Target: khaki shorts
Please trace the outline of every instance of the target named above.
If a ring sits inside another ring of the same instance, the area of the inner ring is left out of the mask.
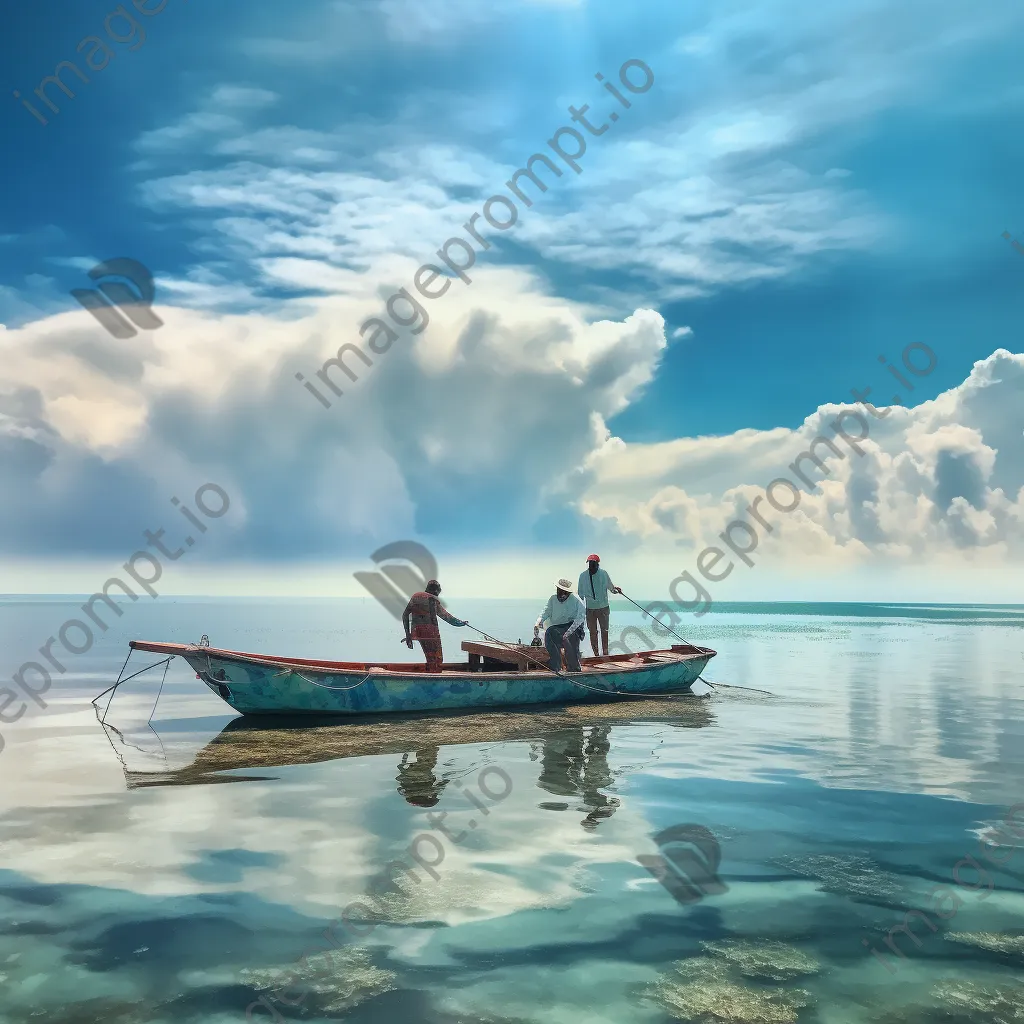
[[[598,625],[600,625],[602,631],[606,633],[609,629],[610,613],[610,608],[607,606],[603,608],[588,608],[586,612],[586,617],[588,630],[593,634],[597,632]]]

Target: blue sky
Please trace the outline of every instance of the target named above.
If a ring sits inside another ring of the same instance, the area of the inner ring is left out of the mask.
[[[1000,234],[1024,235],[1019,57],[1024,11],[1009,1],[807,5],[790,1],[620,4],[596,0],[436,0],[309,0],[299,5],[171,0],[149,17],[126,5],[146,35],[115,18],[111,62],[74,90],[44,127],[18,103],[48,74],[90,34],[102,37],[111,2],[45,0],[13,10],[5,33],[0,258],[0,343],[14,351],[1,470],[25,503],[0,519],[0,544],[25,559],[115,557],[166,514],[168,487],[200,476],[228,480],[244,513],[206,555],[256,563],[353,557],[408,534],[444,550],[543,558],[599,543],[657,565],[667,552],[696,551],[717,531],[699,513],[630,518],[613,492],[615,444],[634,467],[659,463],[672,471],[630,469],[635,507],[661,510],[665,500],[728,507],[730,488],[764,485],[757,462],[740,467],[749,432],[797,431],[827,403],[850,402],[853,387],[891,401],[894,383],[878,361],[920,341],[936,352],[937,368],[901,401],[917,407],[966,384],[975,364],[1002,348],[1017,352],[1024,260]],[[296,371],[310,375],[460,224],[582,104],[623,115],[515,226],[493,240],[471,288],[457,282],[425,333],[399,343],[338,410],[323,410],[293,382]],[[116,349],[69,295],[93,263],[120,254],[139,259],[154,271],[165,328]],[[890,460],[910,445],[934,487],[943,457],[968,459],[986,481],[1008,474],[978,421],[948,421],[952,448],[913,447],[923,419],[891,439]],[[1014,552],[1019,478],[993,498],[958,495],[997,526],[974,522],[972,546]],[[656,84],[622,110],[595,79],[634,57],[651,66]],[[881,526],[871,535],[833,534],[839,558],[928,554]],[[730,479],[702,469],[731,437],[737,456]],[[718,438],[696,462],[676,460],[687,439]],[[899,520],[900,500],[881,484],[870,499]],[[952,533],[934,536],[935,549],[962,550]]]

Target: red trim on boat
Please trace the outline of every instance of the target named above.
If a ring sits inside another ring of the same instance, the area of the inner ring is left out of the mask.
[[[339,672],[367,671],[372,668],[379,668],[389,672],[408,673],[425,672],[425,665],[421,663],[360,663],[284,657],[185,644],[133,640],[128,643],[131,649],[174,656],[205,654],[222,657],[235,658],[276,665],[294,665]],[[715,656],[714,650],[691,646],[673,645],[672,649],[640,652],[636,655],[611,655],[580,659],[583,666],[601,667],[605,664],[631,662],[632,658],[639,657],[644,660],[636,668],[662,660],[651,655],[675,655],[674,660],[687,660],[692,657]],[[462,666],[446,663],[444,668],[450,671],[465,671]]]

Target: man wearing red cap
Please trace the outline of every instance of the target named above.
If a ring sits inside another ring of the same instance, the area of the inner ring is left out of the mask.
[[[622,589],[613,584],[607,571],[600,568],[600,557],[596,554],[592,554],[587,557],[588,568],[580,575],[578,585],[578,594],[586,603],[586,618],[592,647],[595,657],[600,655],[598,644],[598,627],[599,625],[604,656],[608,654],[610,613],[608,592],[620,594]]]

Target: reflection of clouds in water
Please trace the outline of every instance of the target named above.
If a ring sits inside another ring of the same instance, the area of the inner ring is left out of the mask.
[[[921,894],[928,872],[908,864],[906,877],[892,873],[893,843],[912,839],[936,880],[982,838],[1019,847],[1009,866],[1019,863],[1024,842],[999,833],[998,810],[1016,798],[1017,703],[992,701],[1018,678],[996,674],[996,658],[1018,641],[947,623],[899,628],[873,619],[842,636],[803,630],[804,618],[784,634],[750,626],[747,639],[726,638],[719,616],[724,681],[775,689],[776,699],[725,689],[705,700],[600,705],[344,726],[232,728],[209,746],[197,723],[210,707],[198,706],[173,727],[157,721],[175,769],[133,747],[125,757],[160,788],[124,790],[124,775],[93,715],[57,714],[17,737],[16,775],[0,792],[0,863],[23,870],[53,906],[0,901],[0,973],[6,974],[0,1020],[48,1019],[65,1024],[235,1021],[255,995],[240,989],[239,971],[267,965],[289,972],[301,947],[325,948],[322,931],[419,832],[429,832],[425,808],[450,812],[445,825],[458,834],[477,813],[461,795],[485,764],[499,765],[513,777],[513,791],[458,845],[446,842],[439,880],[402,881],[372,942],[392,947],[377,967],[394,969],[441,1024],[469,1021],[493,1024],[660,1024],[669,1006],[634,994],[658,982],[697,1010],[715,1002],[736,1022],[790,1019],[799,987],[812,991],[820,1009],[909,1024],[1004,1024],[1018,958],[1019,893],[964,904],[949,943],[940,937],[896,979],[908,1004],[897,1015],[887,973],[859,944],[860,935],[886,931],[903,917],[884,908]],[[723,842],[738,877],[734,891],[685,915],[635,861],[658,829],[679,820],[705,820]],[[975,716],[967,757],[944,757],[931,662],[959,670],[952,652],[969,635],[978,642],[969,688],[942,691],[941,714]],[[798,943],[832,968],[802,981],[780,947],[751,940],[760,934]],[[977,793],[992,798],[966,810],[931,798],[899,803],[892,791]],[[790,787],[790,773],[828,787],[883,790],[865,802]],[[936,997],[934,981],[953,970],[976,979]],[[590,833],[580,822],[617,798],[622,803]],[[407,994],[391,993],[355,1012],[379,1015]],[[664,963],[691,954],[684,975]],[[719,1024],[709,1009],[687,1019]],[[179,936],[165,957],[160,934]],[[271,781],[208,785],[247,776]],[[173,904],[177,917],[169,930],[162,912]],[[714,957],[708,977],[694,972]],[[337,986],[353,981],[341,968]]]
[[[981,823],[979,827],[973,830],[987,859],[1000,863],[999,858],[988,856],[999,848],[1012,848],[1016,850],[1024,850],[1024,833],[1011,807],[1004,818],[993,821],[986,821]],[[1008,859],[1016,854],[1006,855],[1002,856]]]
[[[258,891],[268,900],[316,907],[317,913],[333,907],[339,887],[350,886],[358,892],[361,878],[376,868],[364,823],[367,810],[366,792],[393,791],[393,764],[365,761],[328,767],[321,779],[282,769],[279,782],[141,790],[105,803],[89,803],[77,807],[27,809],[3,821],[2,844],[5,865],[47,883],[71,881],[112,888],[129,887],[140,893],[166,895],[205,892]],[[236,880],[216,882],[194,878],[195,866],[213,852],[244,848],[275,867],[247,866]]]
[[[304,1010],[332,1013],[348,1010],[377,996],[397,988],[395,973],[375,966],[368,951],[360,947],[344,947],[310,955],[283,968],[245,969],[240,974],[240,980],[260,992],[288,988],[287,998],[294,1001],[300,998],[302,993],[310,993],[313,998],[306,998],[302,1004]]]
[[[360,901],[382,909],[366,919],[396,924],[437,923],[452,926],[488,918],[499,917],[521,910],[540,910],[564,906],[572,900],[573,894],[569,892],[543,894],[507,878],[498,878],[494,872],[466,866],[450,869],[443,863],[438,870],[440,878],[436,881],[428,877],[418,884],[403,876],[396,877],[394,887],[384,892],[372,892]]]
[[[259,736],[254,738],[260,775],[273,764],[275,779],[231,786],[202,784],[136,789],[57,807],[28,807],[5,817],[0,835],[5,867],[24,872],[43,884],[67,881],[160,896],[241,892],[258,893],[262,899],[330,920],[367,890],[384,864],[405,854],[411,837],[430,830],[425,815],[396,794],[396,756],[360,756],[293,767],[281,764],[279,744],[265,758]],[[530,762],[527,742],[445,747],[445,775],[473,788],[471,778],[486,763],[501,764],[513,778],[512,792],[457,847],[445,841],[445,858],[439,867],[440,881],[428,878],[388,897],[388,918],[400,922],[440,921],[447,925],[566,905],[579,897],[579,875],[590,863],[633,860],[631,833],[647,833],[647,824],[635,811],[622,810],[622,840],[590,845],[576,818],[536,811],[538,765]],[[453,785],[439,794],[436,812],[451,811],[445,825],[457,835],[477,813]],[[121,774],[100,731],[95,735],[106,748],[105,763]],[[223,858],[238,850],[248,851],[244,861],[235,857],[227,872]],[[295,731],[299,747],[318,738]],[[64,763],[81,757],[63,744]],[[408,795],[421,795],[414,775]]]
[[[0,871],[0,971],[4,976],[0,999],[0,1021],[11,1024],[41,1020],[58,1024],[93,1024],[100,1021],[116,1024],[162,1024],[237,1019],[230,1014],[220,1019],[215,1010],[240,1010],[239,968],[251,960],[266,961],[277,949],[316,927],[319,922],[245,895],[219,905],[220,914],[211,912],[217,905],[204,897],[156,898],[125,891],[79,885],[41,886],[10,871]]]
[[[800,1010],[812,1002],[810,995],[802,989],[757,986],[730,978],[728,964],[705,957],[697,957],[676,962],[668,972],[645,992],[675,1019],[703,1024],[726,1022],[730,1024],[787,1024],[797,1021]]]

